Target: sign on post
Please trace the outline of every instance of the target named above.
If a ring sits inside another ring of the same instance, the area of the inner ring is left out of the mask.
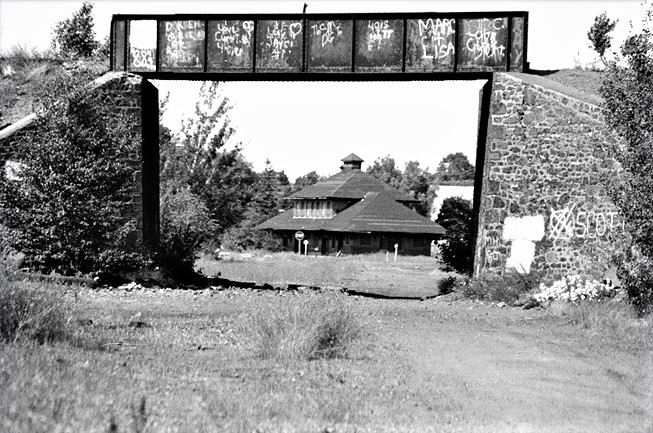
[[[308,240],[304,240],[303,243],[305,248],[305,252],[304,255],[307,255],[309,241]]]
[[[301,231],[296,231],[295,236],[295,237],[298,242],[298,254],[301,255],[301,249],[302,251],[301,242],[304,238],[304,233]]]

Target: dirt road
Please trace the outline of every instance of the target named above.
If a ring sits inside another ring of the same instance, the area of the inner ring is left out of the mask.
[[[452,422],[467,424],[463,431],[496,432],[653,432],[653,365],[651,355],[638,356],[601,341],[600,336],[590,336],[550,313],[499,308],[466,301],[447,304],[440,299],[421,303],[414,315],[393,312],[388,308],[383,328],[389,331],[384,338],[401,348],[401,353],[412,372],[409,378],[416,383],[432,381],[438,384],[437,393],[446,392],[456,415]],[[414,309],[414,305],[406,303],[405,308]]]

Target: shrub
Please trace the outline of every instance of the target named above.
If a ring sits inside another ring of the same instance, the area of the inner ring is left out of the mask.
[[[330,359],[345,356],[351,343],[361,335],[361,327],[353,313],[340,301],[335,298],[336,295],[323,295],[309,294],[285,304],[276,309],[272,309],[266,314],[258,315],[253,317],[253,326],[260,356],[264,358],[291,358],[308,360],[322,358]]]
[[[61,295],[45,284],[31,284],[23,282],[8,281],[4,276],[0,276],[0,338],[4,343],[13,342],[20,339],[34,339],[40,343],[63,339],[68,335],[67,326],[69,315],[68,308]]]
[[[278,252],[283,250],[282,242],[280,238],[265,230],[257,229],[246,224],[241,224],[226,231],[221,237],[221,244],[224,249],[232,251],[255,250],[264,250],[274,252]]]
[[[509,271],[502,275],[489,275],[482,278],[472,280],[466,285],[462,286],[461,293],[465,296],[470,298],[490,301],[512,303],[518,299],[523,295],[536,290],[541,280],[541,274],[534,271],[525,274],[514,271]]]
[[[62,78],[61,82],[46,91],[44,108],[32,127],[25,132],[25,137],[17,143],[17,158],[22,164],[18,179],[0,176],[0,219],[12,235],[10,239],[11,247],[25,254],[27,265],[44,272],[56,271],[68,275],[80,272],[100,271],[121,272],[111,267],[139,267],[143,256],[135,249],[137,230],[127,207],[133,190],[133,175],[139,164],[128,158],[140,144],[133,130],[123,128],[130,118],[113,112],[100,92],[91,92],[83,88],[83,78]]]
[[[451,293],[455,290],[457,283],[457,278],[454,276],[448,276],[438,281],[438,289],[440,295],[445,295]]]
[[[444,200],[436,222],[446,229],[446,233],[441,248],[443,261],[457,271],[466,274],[471,274],[473,267],[473,252],[471,247],[471,243],[473,227],[473,213],[470,201],[457,197],[451,197]]]
[[[630,300],[641,315],[653,311],[653,222],[653,179],[650,174],[653,161],[651,146],[653,133],[653,43],[653,4],[648,4],[641,32],[626,38],[615,61],[607,62],[603,83],[600,92],[604,100],[603,107],[604,120],[620,140],[613,140],[607,144],[607,153],[619,163],[617,167],[608,167],[603,177],[608,195],[619,211],[628,235],[624,244],[626,251],[617,260],[617,274],[627,288]],[[598,21],[599,48],[609,47],[610,35],[613,25],[604,14]]]
[[[187,188],[177,189],[169,188],[161,194],[161,233],[159,246],[155,260],[167,273],[180,277],[184,277],[193,273],[193,265],[204,242],[212,238],[216,230],[216,226],[209,216],[208,210],[200,198],[195,195]]]
[[[617,255],[617,264],[618,276],[626,289],[629,301],[635,309],[638,314],[642,316],[653,312],[653,262],[650,256],[647,257],[640,253],[638,248],[637,247],[627,248],[625,252]]]

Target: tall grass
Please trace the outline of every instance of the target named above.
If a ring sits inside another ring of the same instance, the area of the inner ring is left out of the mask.
[[[362,329],[360,323],[343,301],[337,299],[338,294],[311,294],[302,295],[279,304],[276,308],[252,317],[248,324],[253,335],[259,355],[263,358],[296,359],[305,360],[338,358],[346,356],[352,343],[361,336]]]
[[[649,316],[641,318],[637,316],[636,312],[631,305],[626,302],[608,301],[595,302],[565,303],[561,313],[570,322],[584,329],[592,335],[608,337],[635,348],[646,351],[653,349],[653,317]]]
[[[31,339],[43,343],[47,341],[62,340],[68,336],[69,308],[61,293],[53,285],[31,283],[7,280],[6,276],[0,274],[0,339],[4,342],[14,342],[20,339]]]

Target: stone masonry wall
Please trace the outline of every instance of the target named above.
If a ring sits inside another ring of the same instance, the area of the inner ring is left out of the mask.
[[[475,265],[476,274],[501,272],[507,268],[544,271],[548,275],[579,273],[602,274],[606,269],[611,235],[623,232],[623,221],[601,186],[601,176],[615,164],[599,144],[615,140],[602,121],[600,108],[535,84],[531,84],[505,73],[494,73],[484,169]]]

